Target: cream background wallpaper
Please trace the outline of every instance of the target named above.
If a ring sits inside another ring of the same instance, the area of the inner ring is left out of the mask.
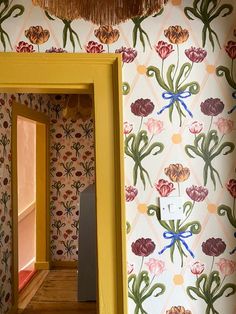
[[[24,0],[9,2],[8,12],[13,5],[21,5],[24,9],[21,15],[14,18],[14,14],[0,22],[10,39],[11,47],[5,35],[0,44],[0,49],[8,51],[38,51],[42,53],[53,47],[65,49],[68,53],[113,52],[124,47],[136,50],[126,50],[122,69],[124,86],[123,108],[124,112],[125,178],[126,192],[127,246],[129,289],[129,314],[197,314],[236,313],[235,294],[236,290],[235,281],[235,231],[236,226],[235,209],[236,188],[235,167],[235,103],[236,77],[234,61],[236,57],[235,4],[234,0],[216,1],[170,0],[161,14],[155,17],[150,16],[142,20],[137,18],[113,27],[116,31],[112,33],[112,44],[104,45],[104,35],[96,31],[98,26],[82,20],[66,23],[54,17],[48,18],[41,9]],[[10,179],[10,142],[11,96],[1,95],[0,122],[0,159],[6,174],[1,180],[0,227],[0,311],[5,314],[11,306],[11,202]],[[61,218],[51,218],[65,223],[60,234],[52,225],[52,244],[54,260],[73,259],[76,255],[74,245],[75,229],[70,228],[77,211],[72,208],[72,215],[68,214],[60,199],[55,199],[51,207],[53,214],[62,210]],[[183,195],[185,202],[185,219],[175,222],[169,221],[165,223],[159,219],[159,211],[157,197]],[[62,176],[65,184],[61,196],[71,189],[67,201],[74,201],[75,191],[71,186],[78,177],[80,161],[79,156],[72,164],[72,176]],[[61,157],[72,158],[71,152],[76,153],[71,148],[76,139],[78,124],[73,124],[72,128],[76,128],[68,140]],[[59,116],[52,124],[52,137],[57,144],[57,132],[62,134],[67,121],[61,121]],[[48,114],[50,103],[37,97],[32,101],[34,107]],[[27,31],[33,26],[43,27],[39,43]],[[55,152],[52,148],[52,166],[55,181],[56,173],[65,169],[58,161],[53,162]],[[180,36],[174,38],[171,25]],[[29,96],[25,95],[26,99],[30,107]],[[54,120],[54,112],[49,113]],[[2,0],[0,10],[4,6]]]

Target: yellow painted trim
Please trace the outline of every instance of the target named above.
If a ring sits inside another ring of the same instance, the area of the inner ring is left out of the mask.
[[[69,93],[70,91],[81,90],[81,84],[94,87],[95,122],[96,166],[96,197],[97,219],[97,242],[98,264],[98,314],[127,314],[127,282],[126,267],[124,189],[124,182],[122,116],[121,77],[121,56],[116,54],[40,54],[0,53],[0,66],[1,70],[0,83],[0,92],[26,92],[51,93],[55,91],[62,93]]]
[[[36,125],[36,261],[37,269],[47,269],[49,268],[45,268],[45,261],[48,265],[49,258],[48,241],[49,232],[48,234],[49,220],[49,188],[47,179],[49,176],[48,161],[49,163],[48,155],[48,151],[49,125],[48,123],[44,124],[38,122]],[[39,267],[43,264],[42,268]]]
[[[58,269],[62,268],[67,269],[77,269],[78,265],[78,261],[51,261],[51,269]]]
[[[37,112],[19,103],[14,102],[12,106],[12,191],[13,213],[13,287],[14,303],[17,307],[18,299],[18,191],[17,168],[17,117],[20,116],[26,119],[29,119],[36,122],[36,180],[37,178],[36,185],[36,258],[35,269],[49,269],[50,265],[49,260],[49,245],[48,241],[49,233],[49,154],[49,148],[48,150],[49,142],[49,117],[42,113]]]
[[[48,262],[37,262],[36,260],[35,265],[35,269],[38,270],[49,270],[50,268],[50,263]]]

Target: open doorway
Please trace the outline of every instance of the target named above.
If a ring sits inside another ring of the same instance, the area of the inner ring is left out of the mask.
[[[33,121],[20,116],[17,116],[17,160],[18,196],[18,268],[19,292],[24,288],[33,276],[35,272],[36,242],[36,122]]]
[[[19,286],[21,287],[22,273],[29,276],[25,281],[28,285],[19,296],[18,308],[23,309],[33,306],[37,309],[42,310],[46,303],[50,303],[51,308],[57,309],[63,306],[73,307],[77,309],[88,308],[92,313],[96,313],[97,286],[96,231],[96,204],[94,138],[93,105],[92,95],[84,94],[52,94],[48,95],[32,94],[15,95],[19,102],[13,102],[13,145],[14,141],[15,121],[17,125],[17,174],[18,198],[18,212],[20,211],[21,221],[18,213],[18,267],[20,271],[19,278]],[[28,279],[33,275],[35,271],[43,268],[37,253],[41,248],[41,240],[43,236],[41,224],[47,224],[46,216],[39,218],[41,211],[37,204],[41,202],[39,191],[46,182],[39,179],[43,176],[42,165],[42,153],[38,159],[38,144],[47,141],[44,137],[40,137],[39,126],[44,124],[34,120],[35,108],[40,109],[40,115],[44,114],[49,120],[49,153],[46,157],[49,168],[49,205],[47,209],[50,215],[47,227],[49,231],[47,241],[49,249],[50,272],[46,271],[46,276],[42,282],[38,279],[43,272],[39,270],[32,283],[28,283]],[[35,283],[39,280],[40,284],[39,290],[35,290],[36,294],[30,293],[30,297],[26,302],[25,297],[28,293],[27,289],[35,289]],[[36,252],[35,269],[34,268],[34,247]],[[38,230],[35,243],[35,229]],[[13,150],[13,162],[15,162],[15,155]],[[76,304],[77,301],[87,303],[81,304]],[[44,113],[45,105],[48,110]],[[27,209],[22,212],[22,207]],[[33,99],[30,105],[29,99]],[[69,287],[65,292],[65,286]]]

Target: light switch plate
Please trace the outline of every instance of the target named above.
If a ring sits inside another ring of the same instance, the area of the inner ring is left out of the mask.
[[[159,200],[160,210],[161,216],[161,220],[181,220],[185,218],[183,211],[183,204],[184,202],[183,197],[179,196],[173,196],[171,197],[160,197]]]

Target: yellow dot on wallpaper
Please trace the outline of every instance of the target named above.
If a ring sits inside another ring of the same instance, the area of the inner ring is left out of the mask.
[[[147,69],[145,65],[138,65],[137,68],[137,72],[142,75],[146,74]]]
[[[180,274],[176,274],[175,276],[174,274],[173,281],[175,285],[182,285],[184,283],[184,279],[182,275]]]
[[[212,203],[211,203],[209,204],[208,204],[207,208],[209,212],[210,213],[215,214],[217,211],[217,205]]]
[[[138,208],[138,211],[143,214],[146,214],[148,209],[147,205],[143,203],[140,203],[137,208]]]
[[[182,2],[182,0],[172,0],[172,5],[175,5],[176,6],[181,4]]]
[[[214,73],[215,73],[215,66],[214,65],[210,65],[210,64],[206,66],[206,71],[211,74]]]
[[[182,138],[181,134],[177,133],[175,135],[174,133],[172,137],[172,141],[174,144],[178,144],[182,142]]]

